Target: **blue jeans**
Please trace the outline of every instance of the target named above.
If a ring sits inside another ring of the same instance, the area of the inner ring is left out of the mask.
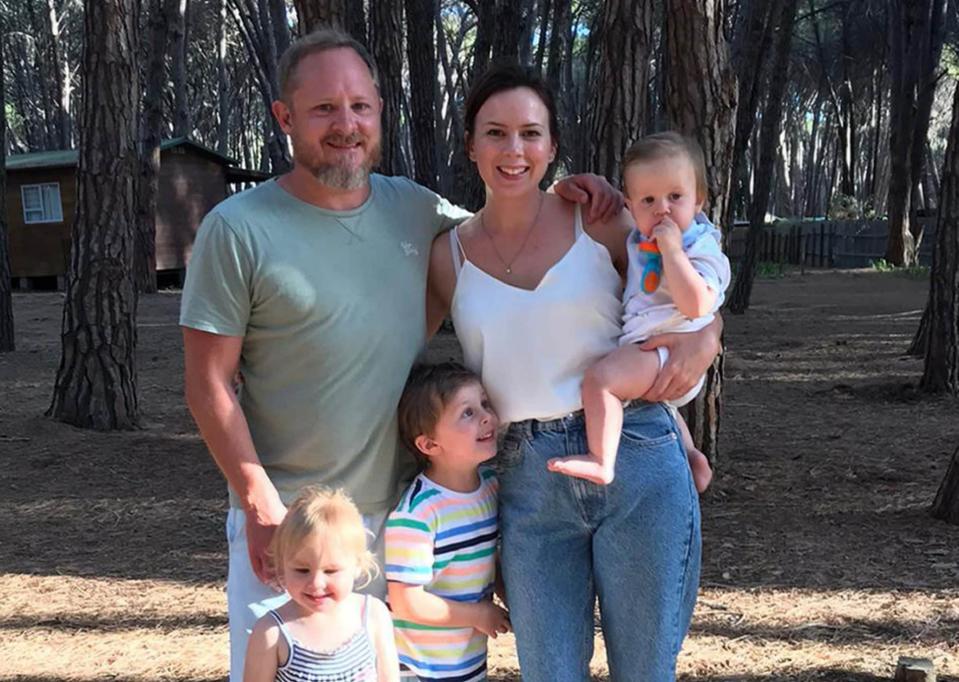
[[[589,664],[593,651],[593,614],[597,595],[612,681],[661,682],[674,679],[676,658],[689,627],[697,592],[701,559],[700,513],[698,499],[675,423],[666,408],[658,404],[639,403],[626,408],[615,479],[608,487],[547,471],[546,463],[549,458],[588,451],[582,413],[547,422],[529,421],[511,424],[497,458],[500,484],[500,527],[503,540],[502,567],[523,682],[582,682],[589,679]]]

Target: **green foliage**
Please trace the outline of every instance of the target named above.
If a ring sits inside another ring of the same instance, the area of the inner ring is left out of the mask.
[[[896,266],[890,263],[883,258],[870,261],[870,267],[877,272],[882,273],[899,275],[911,279],[922,280],[929,278],[929,267],[921,265],[915,265],[903,267]]]
[[[834,194],[830,203],[828,214],[830,219],[837,220],[857,220],[864,217],[864,208],[863,203],[853,196],[846,195],[838,192]]]
[[[756,264],[756,269],[755,276],[759,279],[778,279],[785,276],[785,264],[768,261],[761,261]],[[731,263],[732,279],[735,280],[739,273],[740,261]]]

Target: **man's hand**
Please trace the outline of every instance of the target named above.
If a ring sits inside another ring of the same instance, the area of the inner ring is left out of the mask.
[[[280,500],[277,494],[268,503],[246,510],[246,531],[249,559],[254,572],[258,579],[265,584],[274,588],[278,586],[277,580],[268,552],[269,547],[276,529],[286,515],[286,508]]]
[[[579,174],[566,177],[556,182],[552,188],[557,195],[570,202],[581,204],[588,204],[586,218],[587,223],[599,223],[611,220],[620,214],[624,206],[624,199],[622,193],[616,189],[603,177],[593,174]]]
[[[650,351],[663,346],[669,350],[669,358],[659,373],[652,387],[641,398],[649,402],[659,402],[680,398],[692,389],[707,370],[720,350],[719,335],[721,328],[717,331],[713,325],[692,333],[672,333],[659,335],[651,338],[639,347],[643,350]]]
[[[477,605],[481,610],[477,622],[473,628],[494,639],[500,634],[508,633],[512,630],[508,612],[495,604],[491,600],[478,603]]]
[[[655,241],[658,248],[661,253],[666,254],[674,253],[682,250],[682,232],[678,225],[668,216],[664,216],[661,222],[653,227],[650,236]]]

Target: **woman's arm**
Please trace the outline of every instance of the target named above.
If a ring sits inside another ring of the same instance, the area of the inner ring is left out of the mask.
[[[452,260],[450,238],[449,232],[444,232],[436,237],[432,244],[429,262],[426,302],[427,336],[428,340],[434,335],[449,312],[452,293],[455,287],[456,275]]]
[[[718,313],[712,323],[698,332],[662,334],[651,338],[641,345],[641,350],[652,350],[658,347],[666,347],[669,352],[669,359],[659,373],[654,384],[641,399],[651,402],[659,402],[679,398],[692,389],[712,364],[715,358],[722,349],[722,337],[723,321]]]
[[[377,663],[377,682],[399,682],[399,663],[395,640],[391,615],[385,604],[381,600],[370,598],[371,613],[367,616],[371,619]]]

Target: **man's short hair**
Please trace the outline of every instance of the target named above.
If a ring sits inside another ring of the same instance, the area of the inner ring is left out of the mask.
[[[280,97],[288,106],[291,102],[291,96],[296,85],[294,76],[299,63],[308,56],[333,49],[344,48],[352,49],[362,59],[369,69],[374,84],[379,92],[379,81],[378,72],[374,61],[364,46],[350,35],[335,28],[321,28],[294,41],[281,57],[278,66],[278,76]]]
[[[432,436],[443,411],[453,398],[458,390],[465,386],[482,383],[480,379],[474,372],[454,361],[436,364],[417,364],[412,368],[398,406],[398,425],[401,441],[416,457],[418,462],[425,466],[428,462],[425,456],[417,447],[415,442],[416,438],[422,435]]]
[[[678,156],[684,156],[690,161],[695,173],[698,197],[704,201],[708,198],[708,184],[706,174],[704,155],[702,149],[696,140],[673,131],[667,131],[654,134],[644,137],[629,147],[624,156],[622,166],[622,175],[624,179],[628,168],[640,163]]]

